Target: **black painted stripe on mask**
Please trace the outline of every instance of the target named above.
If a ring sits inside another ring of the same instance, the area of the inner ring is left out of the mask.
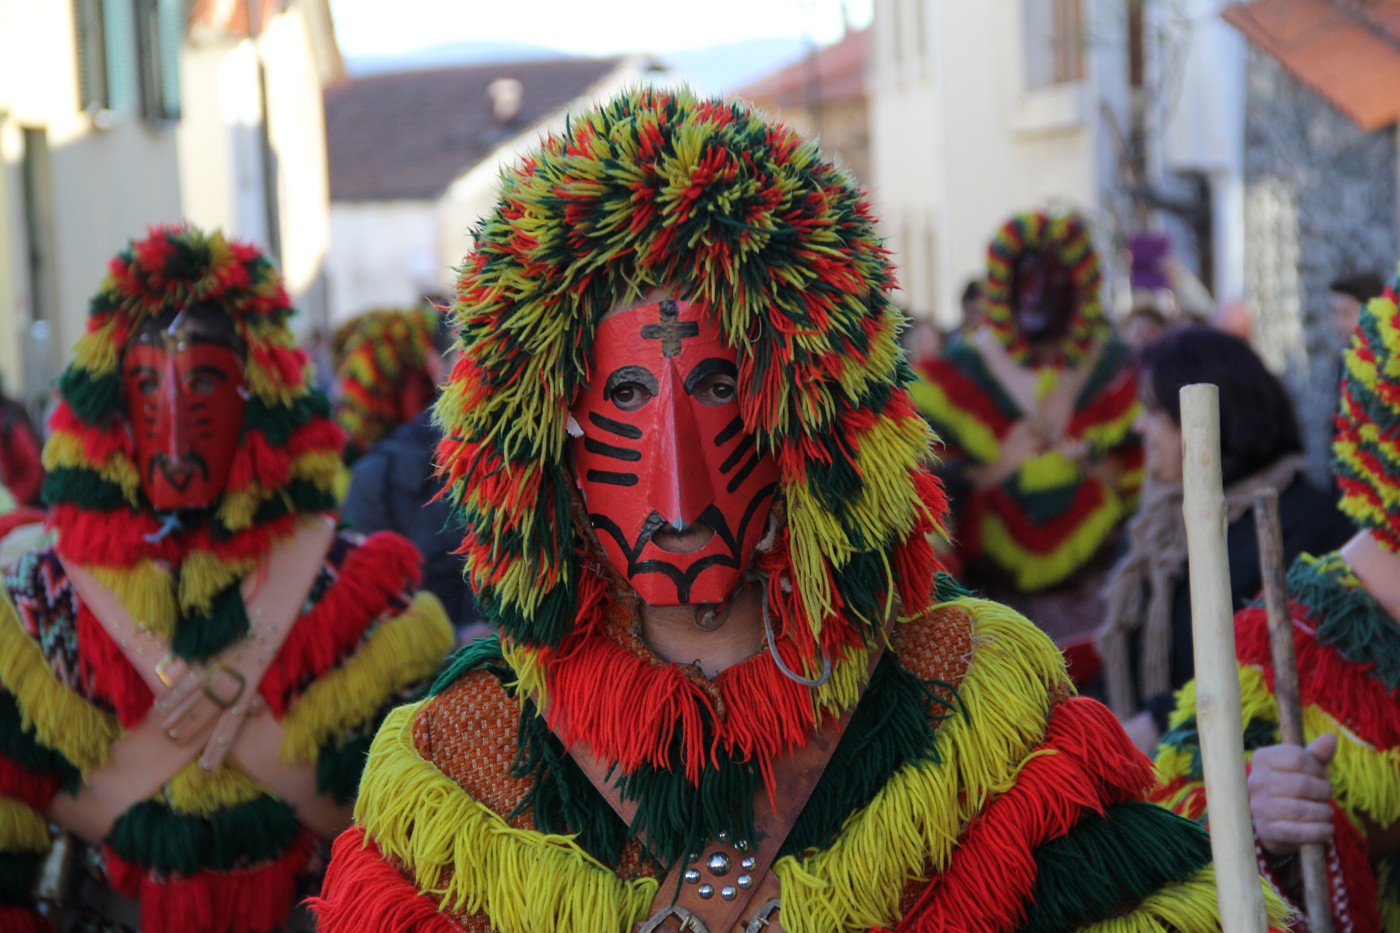
[[[640,439],[643,435],[642,430],[635,426],[613,420],[596,413],[590,412],[588,416],[591,423],[600,428],[621,437],[632,439]]]
[[[634,486],[639,482],[636,474],[607,471],[587,470],[586,477],[589,481],[603,484],[627,487]]]
[[[737,446],[720,466],[721,475],[727,475],[754,447],[754,437],[750,435],[743,438]]]
[[[726,488],[728,493],[732,494],[739,488],[752,472],[759,462],[761,458],[759,453],[755,452],[753,455],[734,476],[730,478]]]
[[[584,447],[588,452],[618,460],[633,462],[641,460],[642,456],[639,450],[611,445],[590,437],[584,437]]]
[[[721,446],[728,442],[741,429],[742,425],[741,419],[736,417],[715,437],[714,442],[716,446]]]

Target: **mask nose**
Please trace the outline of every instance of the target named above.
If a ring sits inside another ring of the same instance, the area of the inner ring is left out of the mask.
[[[686,394],[674,366],[665,368],[657,401],[661,403],[657,468],[663,472],[662,480],[657,486],[661,501],[654,503],[654,509],[677,530],[695,521],[716,499],[706,464],[700,432],[695,421],[692,398]]]

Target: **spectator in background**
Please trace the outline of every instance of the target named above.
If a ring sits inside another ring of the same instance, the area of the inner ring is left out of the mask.
[[[1349,342],[1358,324],[1361,310],[1369,301],[1381,295],[1384,290],[1384,283],[1380,276],[1372,272],[1361,272],[1342,277],[1329,284],[1332,316],[1332,330],[1343,347]]]
[[[1236,650],[1244,723],[1242,740],[1250,761],[1248,795],[1259,867],[1275,888],[1298,908],[1304,901],[1297,852],[1302,843],[1324,844],[1328,892],[1337,930],[1400,930],[1400,889],[1396,884],[1400,842],[1400,702],[1400,513],[1387,506],[1400,494],[1400,472],[1391,441],[1400,425],[1393,333],[1400,318],[1393,290],[1365,305],[1345,359],[1345,375],[1332,452],[1343,495],[1340,507],[1360,530],[1337,549],[1317,557],[1302,555],[1292,562],[1287,576],[1305,745],[1279,744],[1267,611],[1258,605],[1241,610],[1235,617]],[[1157,755],[1160,801],[1190,819],[1207,820],[1194,684],[1182,691]]]
[[[1171,323],[1154,302],[1149,300],[1136,303],[1123,320],[1121,331],[1124,341],[1135,351],[1139,351],[1164,335],[1171,328]]]
[[[911,364],[916,366],[937,356],[943,347],[944,335],[932,321],[925,317],[909,317],[907,328],[902,336],[904,347]]]
[[[41,441],[23,405],[0,392],[0,480],[18,506],[40,506],[44,472],[41,461]]]
[[[441,600],[461,642],[490,632],[477,608],[470,588],[463,579],[460,559],[454,554],[462,535],[452,518],[450,505],[446,498],[437,498],[443,486],[435,473],[432,457],[442,434],[430,415],[435,392],[423,398],[419,410],[356,460],[352,467],[349,487],[342,508],[342,518],[353,528],[365,534],[381,530],[392,530],[413,541],[424,557],[423,587]],[[444,360],[453,339],[447,314],[437,314],[432,344],[423,355],[424,370],[430,385],[436,387],[445,372]]]
[[[335,336],[338,393],[335,418],[347,435],[346,462],[351,463],[391,431],[413,418],[434,400],[436,379],[429,371],[429,357],[433,352],[437,313],[428,306],[411,309],[370,311],[343,324]]]
[[[985,323],[987,310],[986,303],[985,287],[982,279],[970,279],[965,287],[961,299],[962,321],[956,329],[956,333],[964,336]]]
[[[1194,665],[1184,519],[1182,515],[1182,463],[1179,388],[1193,383],[1213,383],[1219,386],[1222,470],[1228,512],[1227,549],[1234,608],[1257,596],[1262,584],[1252,506],[1255,493],[1270,486],[1278,490],[1286,561],[1304,552],[1321,553],[1341,545],[1353,532],[1350,522],[1304,476],[1306,465],[1294,410],[1285,388],[1244,341],[1208,327],[1195,325],[1173,333],[1145,348],[1141,355],[1140,385],[1143,408],[1136,425],[1144,440],[1147,475],[1141,505],[1128,526],[1126,551],[1114,568],[1105,591],[1107,615],[1098,637],[1104,660],[1109,705],[1123,720],[1138,746],[1149,753],[1164,730],[1175,691],[1193,677]]]

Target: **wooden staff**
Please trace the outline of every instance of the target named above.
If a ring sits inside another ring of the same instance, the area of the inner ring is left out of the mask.
[[[1287,602],[1286,579],[1277,491],[1269,487],[1256,494],[1254,508],[1256,530],[1260,551],[1260,564],[1265,598],[1281,738],[1284,743],[1302,746],[1306,745],[1302,721],[1299,683],[1291,615]],[[1324,846],[1312,842],[1302,846],[1299,855],[1302,872],[1308,928],[1313,933],[1333,933]]]
[[[1241,700],[1236,657],[1226,540],[1226,517],[1220,463],[1218,390],[1214,384],[1195,384],[1180,389],[1180,404],[1183,447],[1184,513],[1187,536],[1194,647],[1198,725],[1207,798],[1210,809],[1210,839],[1218,887],[1218,898],[1223,933],[1262,933],[1267,927],[1267,914],[1256,859],[1245,778]]]

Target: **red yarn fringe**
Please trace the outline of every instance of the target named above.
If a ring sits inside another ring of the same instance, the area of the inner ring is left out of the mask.
[[[9,933],[54,933],[54,929],[49,920],[38,913],[32,907],[21,905],[0,905],[0,929]]]
[[[1393,748],[1400,744],[1400,704],[1395,693],[1367,672],[1367,668],[1349,660],[1334,646],[1320,644],[1316,639],[1315,620],[1309,617],[1309,608],[1294,601],[1290,607],[1293,618],[1305,620],[1306,625],[1294,624],[1292,628],[1299,673],[1300,699],[1305,706],[1316,706],[1341,722],[1373,746],[1380,748]],[[1260,668],[1271,693],[1274,689],[1274,673],[1268,639],[1267,614],[1263,608],[1248,608],[1236,615],[1236,645],[1240,663]]]
[[[75,626],[78,642],[81,647],[80,665],[88,696],[102,697],[111,704],[123,729],[131,729],[140,724],[151,708],[154,698],[150,688],[127,660],[121,650],[85,603],[79,602]]]
[[[38,774],[25,768],[12,758],[0,753],[0,796],[16,799],[39,813],[44,813],[60,786],[60,780],[57,774],[44,775]]]
[[[1150,764],[1128,741],[1117,721],[1100,703],[1076,697],[1054,709],[1045,742],[1028,758],[1013,788],[992,801],[967,829],[946,870],[934,878],[896,929],[901,933],[1006,931],[1024,924],[1036,881],[1035,850],[1046,842],[1066,835],[1089,812],[1101,816],[1109,805],[1137,799],[1152,780]]]
[[[295,900],[298,875],[305,871],[315,844],[315,837],[304,828],[298,840],[278,859],[249,869],[221,872],[201,872],[191,876],[158,879],[146,873],[141,866],[121,859],[110,847],[104,848],[109,879],[118,892],[141,903],[142,933],[185,933],[192,930],[221,930],[230,933],[267,933],[283,928]]]
[[[317,915],[317,929],[323,933],[362,933],[367,930],[383,933],[459,933],[460,927],[438,909],[437,905],[385,861],[377,848],[360,827],[352,827],[340,835],[333,844],[332,857],[322,888],[321,896],[308,899],[305,904]]]
[[[359,648],[366,630],[387,612],[408,606],[421,575],[421,557],[416,547],[395,533],[376,531],[350,552],[336,572],[336,582],[325,592],[315,606],[295,624],[263,680],[260,690],[274,716],[282,717],[310,677],[317,679]]]

